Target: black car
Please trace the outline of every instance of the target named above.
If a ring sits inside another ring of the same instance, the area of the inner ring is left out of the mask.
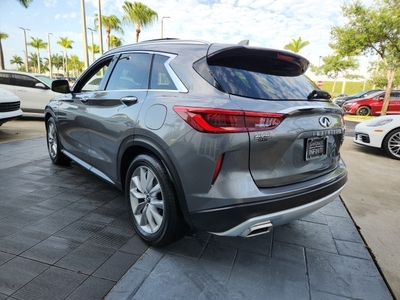
[[[375,89],[373,90],[368,90],[359,92],[349,96],[337,97],[332,100],[334,104],[339,105],[337,106],[342,106],[344,102],[355,99],[368,97],[370,95],[378,91],[383,91],[379,89]]]

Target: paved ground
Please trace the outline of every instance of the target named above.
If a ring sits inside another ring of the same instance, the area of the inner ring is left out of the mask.
[[[120,193],[78,166],[64,168],[53,166],[47,156],[44,137],[0,145],[0,299],[100,299],[107,294],[106,299],[315,299],[392,299],[390,292],[347,211],[339,198],[329,205],[306,218],[275,229],[271,234],[250,239],[232,238],[221,238],[200,232],[173,245],[159,249],[147,248],[135,235],[126,217],[124,202]],[[0,127],[0,143],[3,136]],[[369,228],[362,226],[362,231]]]

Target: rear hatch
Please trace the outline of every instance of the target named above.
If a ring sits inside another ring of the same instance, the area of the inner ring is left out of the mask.
[[[212,45],[208,53],[207,62],[216,87],[228,93],[233,101],[247,113],[263,113],[265,117],[260,119],[249,132],[250,147],[249,152],[249,163],[250,171],[256,183],[260,188],[285,185],[311,179],[335,170],[340,159],[339,149],[343,141],[345,128],[341,108],[331,103],[329,94],[318,89],[316,85],[304,75],[309,63],[305,58],[289,52],[249,47],[240,45],[226,48],[219,45]]]

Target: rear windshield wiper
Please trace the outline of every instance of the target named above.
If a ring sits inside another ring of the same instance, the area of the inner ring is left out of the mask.
[[[320,90],[313,90],[307,97],[308,100],[317,99],[328,99],[328,101],[331,97],[331,95],[327,92]]]

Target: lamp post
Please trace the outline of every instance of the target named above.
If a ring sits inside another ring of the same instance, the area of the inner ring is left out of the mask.
[[[102,55],[103,53],[103,48],[102,35],[102,31],[101,10],[101,0],[98,0],[98,23],[99,41],[99,54]]]
[[[92,55],[92,62],[94,62],[95,58],[94,44],[94,40],[93,33],[94,29],[88,28],[87,29],[91,31],[91,39]]]
[[[52,66],[51,55],[50,39],[50,35],[52,35],[52,33],[48,33],[48,47],[49,63],[49,68],[50,78],[53,78]]]
[[[81,5],[82,23],[82,28],[83,40],[83,44],[84,64],[85,68],[88,68],[88,63],[89,59],[88,57],[87,38],[86,22],[85,7],[85,1],[83,0],[81,0]]]
[[[26,31],[30,31],[30,29],[20,27],[18,27],[24,31],[24,37],[25,53],[25,64],[26,72],[30,71],[29,70],[28,67],[28,59],[27,48],[26,35]]]
[[[161,20],[161,38],[163,38],[163,20],[166,18],[170,18],[170,16],[163,16]]]

